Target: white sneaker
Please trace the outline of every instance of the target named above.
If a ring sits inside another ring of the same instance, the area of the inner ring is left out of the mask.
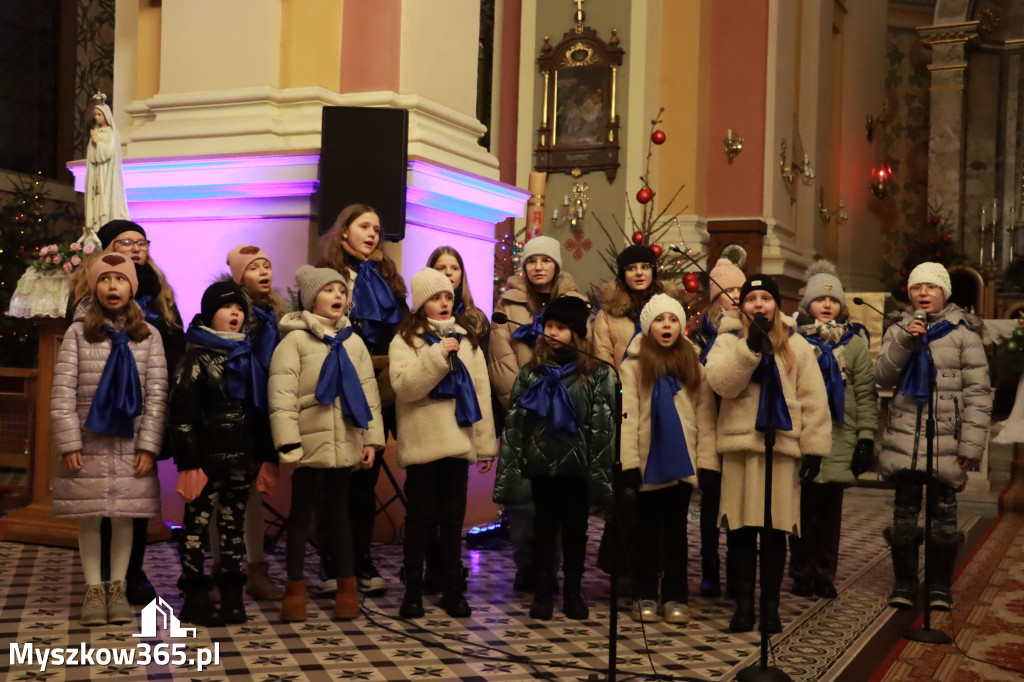
[[[658,605],[656,600],[641,600],[634,603],[630,613],[631,618],[635,621],[639,622],[650,623],[656,622],[658,618]]]
[[[663,609],[664,611],[663,616],[664,622],[674,624],[684,624],[689,622],[690,616],[688,609],[688,604],[676,601],[669,601],[664,604]]]

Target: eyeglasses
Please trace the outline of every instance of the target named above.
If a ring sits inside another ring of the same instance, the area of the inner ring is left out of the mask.
[[[140,248],[148,248],[151,243],[151,240],[145,239],[140,240],[120,239],[113,242],[114,245],[129,249],[134,245],[136,245]]]
[[[917,294],[924,294],[935,295],[941,292],[942,290],[940,286],[928,283],[916,284],[909,288],[910,293]]]

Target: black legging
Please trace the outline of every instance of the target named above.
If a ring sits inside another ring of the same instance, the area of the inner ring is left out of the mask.
[[[461,540],[466,508],[468,473],[468,461],[460,458],[443,458],[429,463],[411,465],[407,467],[404,487],[407,503],[406,523],[404,545],[404,563],[407,580],[421,576],[428,538],[434,531],[438,530],[442,574],[446,577],[446,587],[454,587],[461,565]]]
[[[531,477],[531,489],[536,513],[534,518],[535,530],[535,565],[539,571],[554,571],[556,539],[561,531],[563,555],[563,570],[566,577],[573,575],[579,576],[583,574],[587,539],[588,511],[586,479],[580,476]]]
[[[352,474],[351,469],[321,469],[299,466],[293,474],[291,506],[287,523],[286,555],[288,580],[297,581],[304,579],[305,548],[311,522],[318,498],[323,501],[317,511],[324,516],[321,528],[327,531],[320,541],[331,548],[338,579],[353,577],[352,534],[349,519],[349,493]]]

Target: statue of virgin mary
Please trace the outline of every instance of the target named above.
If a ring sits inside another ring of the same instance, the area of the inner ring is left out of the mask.
[[[107,104],[105,94],[94,95],[92,113],[94,121],[87,150],[85,201],[85,231],[79,240],[82,244],[91,243],[97,248],[101,245],[95,233],[101,226],[114,219],[129,219],[122,174],[120,137],[114,122],[111,110]]]

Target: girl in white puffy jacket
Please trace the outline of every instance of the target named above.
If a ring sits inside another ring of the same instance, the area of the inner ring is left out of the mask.
[[[468,617],[472,612],[461,591],[461,539],[465,514],[469,463],[478,463],[481,474],[489,471],[497,449],[491,407],[491,399],[486,360],[471,322],[464,316],[454,313],[454,290],[447,276],[429,267],[415,274],[411,281],[413,304],[410,315],[401,323],[389,349],[390,376],[395,391],[398,432],[398,465],[407,470],[404,491],[407,503],[404,555],[405,593],[399,612],[402,619],[423,617],[422,576],[427,539],[433,529],[439,528],[440,560],[444,583],[441,607],[452,617]]]
[[[285,336],[276,348],[271,363],[269,384],[270,424],[281,463],[294,467],[290,510],[287,531],[287,585],[282,607],[282,621],[303,621],[306,617],[305,582],[303,572],[306,540],[319,488],[329,489],[323,511],[329,515],[328,527],[339,576],[334,618],[355,619],[359,613],[348,506],[349,478],[354,471],[372,466],[377,450],[384,447],[380,402],[370,354],[344,314],[348,304],[348,288],[344,277],[331,268],[302,267],[295,273],[304,311],[286,314],[278,325]]]

